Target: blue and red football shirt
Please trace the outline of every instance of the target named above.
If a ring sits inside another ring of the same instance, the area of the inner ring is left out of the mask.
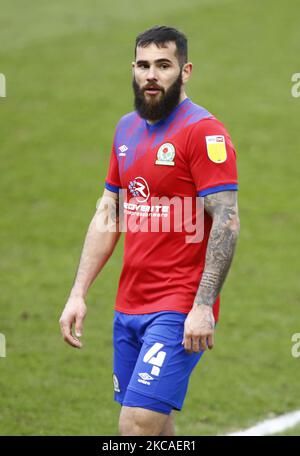
[[[117,192],[121,189],[126,189],[126,196],[123,202],[127,229],[125,239],[123,265],[116,299],[115,310],[129,314],[142,314],[170,310],[187,313],[191,310],[204,268],[207,244],[212,223],[211,217],[204,211],[203,224],[203,239],[196,242],[187,242],[187,236],[192,230],[184,225],[183,221],[175,226],[174,219],[178,206],[169,202],[172,198],[183,205],[187,198],[192,202],[190,221],[194,223],[197,209],[195,204],[196,198],[223,191],[237,190],[237,175],[235,150],[228,133],[223,124],[205,109],[186,98],[173,111],[167,118],[151,125],[134,111],[122,117],[116,128],[105,186],[110,191]],[[219,296],[213,307],[215,321],[219,319]],[[163,222],[170,221],[170,229],[163,228]]]

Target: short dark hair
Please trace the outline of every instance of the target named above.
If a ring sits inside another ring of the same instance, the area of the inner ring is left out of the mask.
[[[139,34],[136,39],[135,48],[135,59],[136,55],[137,46],[146,47],[152,43],[156,44],[157,47],[162,47],[167,42],[175,42],[177,48],[176,53],[177,58],[181,67],[188,61],[187,37],[183,33],[174,28],[165,26],[155,26]]]

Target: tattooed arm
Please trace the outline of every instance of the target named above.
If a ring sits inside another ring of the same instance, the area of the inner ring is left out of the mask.
[[[209,195],[204,198],[204,204],[205,210],[209,213],[213,220],[207,247],[205,267],[198,290],[195,297],[193,307],[185,322],[184,344],[185,348],[188,352],[206,350],[206,341],[209,349],[213,348],[214,320],[212,307],[219,293],[224,282],[232,261],[239,232],[239,222],[237,200],[237,192],[233,191],[226,191]]]
[[[235,247],[239,232],[239,223],[237,201],[237,191],[228,191],[209,195],[205,197],[204,202],[205,210],[211,215],[213,222],[209,238],[207,249],[205,266],[200,285],[195,298],[195,304],[199,305],[203,304],[212,307],[220,291],[225,279],[231,263],[234,253]]]
[[[75,323],[75,333],[77,337],[81,336],[83,323],[86,313],[85,297],[90,286],[106,263],[111,255],[120,236],[118,213],[119,195],[115,193],[105,190],[103,196],[98,204],[96,212],[89,226],[86,236],[76,277],[69,297],[60,319],[61,332],[64,340],[72,346],[77,348],[81,348],[82,344],[72,333],[72,327]]]

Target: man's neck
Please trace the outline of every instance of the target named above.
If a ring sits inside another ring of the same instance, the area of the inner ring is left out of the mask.
[[[181,95],[179,101],[176,107],[180,104],[187,98],[188,98],[185,92],[182,94]],[[152,120],[147,120],[149,119],[146,120],[149,125],[153,125],[160,121],[162,119]]]

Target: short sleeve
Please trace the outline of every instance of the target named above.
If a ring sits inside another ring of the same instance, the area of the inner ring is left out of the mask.
[[[121,184],[120,180],[119,171],[118,161],[117,157],[114,143],[113,143],[111,151],[109,166],[107,174],[105,181],[105,188],[113,192],[118,193],[119,189],[121,188]]]
[[[238,190],[236,158],[236,153],[229,135],[223,124],[215,118],[210,118],[198,122],[191,131],[188,140],[188,150],[190,170],[197,190],[197,195],[202,197],[213,193],[230,190]]]

